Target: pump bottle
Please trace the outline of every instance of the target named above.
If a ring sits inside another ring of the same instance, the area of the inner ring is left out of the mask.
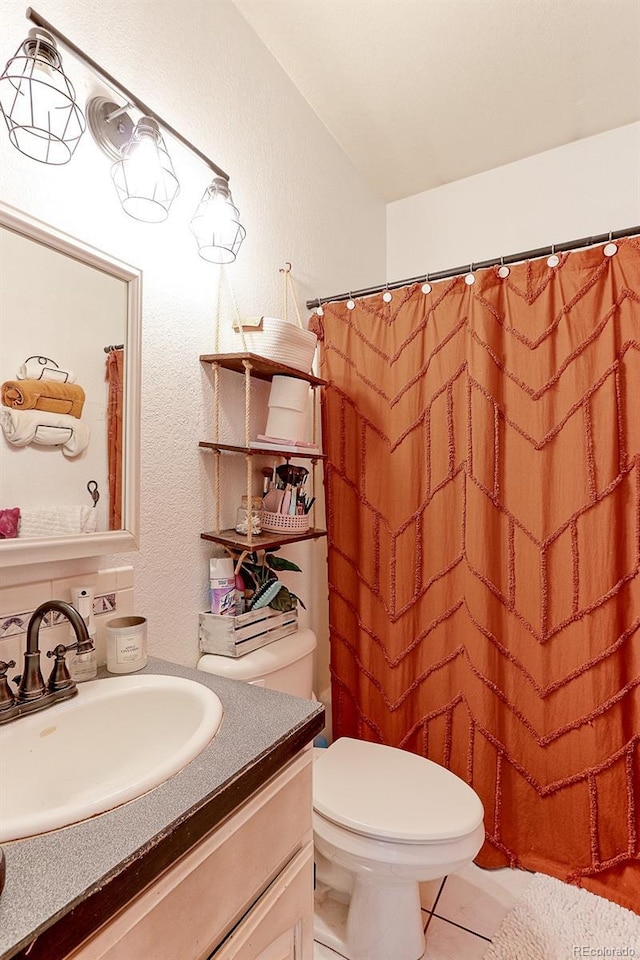
[[[95,636],[96,632],[93,608],[94,592],[92,587],[77,587],[71,589],[72,605],[84,619],[90,637],[93,643],[93,650],[83,653],[73,652],[68,665],[71,676],[77,682],[94,679],[97,674],[97,657],[95,647]]]

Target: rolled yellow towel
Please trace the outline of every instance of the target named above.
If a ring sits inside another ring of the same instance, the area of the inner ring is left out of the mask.
[[[53,413],[67,414],[77,418],[81,417],[85,396],[84,390],[76,384],[46,380],[33,380],[6,381],[2,386],[2,404],[8,407],[21,410],[38,410]]]

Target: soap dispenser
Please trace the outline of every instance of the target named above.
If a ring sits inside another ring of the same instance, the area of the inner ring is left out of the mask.
[[[97,658],[95,646],[95,635],[96,631],[93,610],[93,587],[78,587],[71,590],[72,600],[72,605],[84,619],[88,632],[93,644],[93,650],[81,653],[74,651],[69,663],[69,670],[73,679],[78,682],[94,679],[97,674]]]

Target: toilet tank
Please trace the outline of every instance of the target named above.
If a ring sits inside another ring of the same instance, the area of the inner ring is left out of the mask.
[[[313,665],[316,640],[314,632],[309,629],[301,629],[281,639],[275,641],[240,657],[229,657],[218,655],[206,654],[201,657],[197,665],[197,669],[210,673],[252,683],[307,699],[312,699]]]

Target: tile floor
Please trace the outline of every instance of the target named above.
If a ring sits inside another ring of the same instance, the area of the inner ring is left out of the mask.
[[[426,940],[426,949],[423,960],[481,960],[503,919],[523,893],[533,877],[532,873],[512,869],[484,870],[473,864],[443,881],[421,884],[421,894]],[[342,960],[339,954],[316,942],[313,960]]]

